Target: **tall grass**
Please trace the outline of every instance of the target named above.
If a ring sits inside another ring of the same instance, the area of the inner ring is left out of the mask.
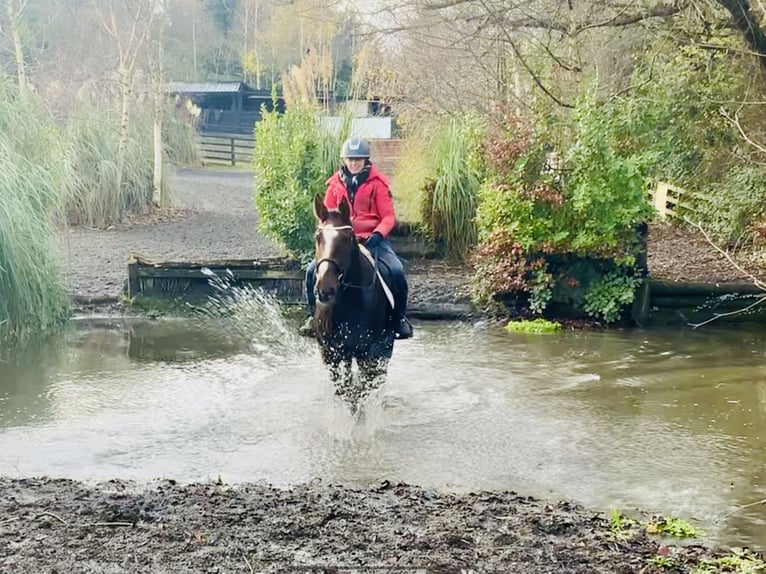
[[[193,126],[175,115],[174,110],[167,110],[162,126],[163,140],[167,160],[174,165],[190,167],[200,166],[202,162],[202,155],[198,138]]]
[[[482,176],[481,144],[484,133],[483,125],[478,120],[469,117],[453,118],[445,118],[438,124],[422,128],[417,134],[409,138],[403,149],[403,158],[394,177],[394,186],[400,218],[412,222],[419,222],[435,240],[443,240],[448,255],[458,258],[463,257],[476,242],[477,232],[474,220],[477,204],[477,195]]]
[[[0,80],[0,341],[23,339],[38,330],[49,328],[60,320],[66,312],[66,299],[53,242],[52,215],[59,206],[59,187],[61,180],[59,148],[55,131],[32,96],[22,102],[13,86]]]
[[[153,156],[150,121],[131,122],[128,145],[121,175],[118,157],[118,141],[119,133],[116,117],[104,111],[91,110],[82,112],[70,120],[64,134],[66,152],[64,161],[65,179],[65,210],[70,224],[103,227],[122,220],[129,213],[146,211],[151,207],[152,191]]]

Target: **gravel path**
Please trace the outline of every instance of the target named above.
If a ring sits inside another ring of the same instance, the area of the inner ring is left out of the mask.
[[[158,261],[205,261],[221,259],[253,259],[284,255],[283,249],[257,232],[258,222],[252,199],[254,184],[253,173],[233,170],[179,169],[172,178],[173,208],[154,215],[105,230],[74,227],[62,233],[61,238],[69,294],[81,302],[92,300],[115,300],[122,294],[127,276],[127,260],[132,253]],[[464,313],[468,307],[467,274],[465,268],[436,261],[412,261],[407,264],[410,287],[410,308],[413,314],[422,316]]]
[[[65,259],[68,290],[71,295],[79,297],[117,297],[122,293],[127,274],[127,261],[132,252],[157,261],[192,261],[222,259],[247,259],[283,255],[281,249],[271,241],[257,233],[258,220],[253,204],[253,173],[230,170],[179,169],[172,179],[173,208],[162,214],[138,223],[128,223],[105,230],[73,228],[61,233],[61,244]]]

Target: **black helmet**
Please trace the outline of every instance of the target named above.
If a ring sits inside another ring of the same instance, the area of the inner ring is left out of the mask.
[[[357,137],[353,137],[346,140],[343,144],[341,150],[341,158],[345,159],[348,158],[370,158],[370,147],[367,141]]]

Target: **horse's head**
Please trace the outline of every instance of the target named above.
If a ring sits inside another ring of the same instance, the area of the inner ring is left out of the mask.
[[[329,210],[325,207],[321,196],[315,196],[314,211],[318,221],[315,237],[316,282],[317,301],[321,305],[330,305],[335,302],[343,280],[343,276],[350,268],[358,251],[358,245],[352,227],[349,204],[344,198],[337,210]]]

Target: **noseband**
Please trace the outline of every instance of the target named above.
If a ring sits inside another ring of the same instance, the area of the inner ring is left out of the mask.
[[[338,280],[341,286],[364,289],[369,289],[375,284],[376,276],[377,275],[373,274],[373,280],[369,286],[351,284],[344,281],[344,276],[345,270],[341,264],[336,260],[332,258],[327,257],[317,260],[316,269],[318,270],[320,265],[325,262],[332,264],[335,266],[338,272]],[[346,225],[336,226],[327,224],[325,225],[319,225],[317,229],[320,230],[348,230],[353,229],[351,225]],[[377,256],[375,260],[374,268],[377,269]]]
[[[338,279],[342,284],[342,278],[345,271],[338,261],[332,258],[323,258],[318,260],[316,264],[317,270],[321,264],[326,262],[333,264],[336,268],[338,272]],[[329,224],[327,225],[319,225],[317,230],[336,230],[334,231],[342,230],[353,229],[351,225],[334,226]]]

